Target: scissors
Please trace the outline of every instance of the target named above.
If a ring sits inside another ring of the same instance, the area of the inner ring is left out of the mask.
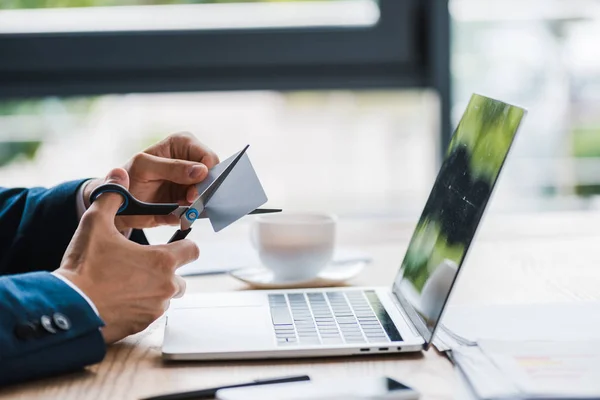
[[[190,206],[181,206],[176,203],[149,203],[138,200],[123,186],[116,184],[104,184],[99,186],[93,190],[90,196],[90,203],[93,203],[102,193],[117,193],[123,197],[123,203],[117,212],[117,215],[176,215],[180,220],[180,227],[173,235],[168,242],[169,243],[184,239],[191,231],[192,224],[198,219],[207,218],[206,207],[207,204],[244,154],[249,146],[246,146],[225,169],[200,195]],[[275,209],[258,208],[248,214],[259,214],[281,212],[281,209]]]

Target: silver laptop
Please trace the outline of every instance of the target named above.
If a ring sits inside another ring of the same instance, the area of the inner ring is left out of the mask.
[[[168,315],[162,352],[164,358],[172,360],[213,360],[362,355],[368,354],[418,351],[429,348],[457,275],[466,255],[518,128],[525,115],[524,109],[479,95],[473,95],[452,138],[444,161],[420,219],[417,224],[399,272],[390,287],[358,287],[234,292],[191,295],[173,301]]]

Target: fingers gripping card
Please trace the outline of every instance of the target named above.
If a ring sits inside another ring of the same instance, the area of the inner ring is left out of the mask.
[[[246,148],[210,169],[207,178],[197,186],[198,193],[202,194],[216,187],[216,191],[206,201],[203,212],[210,221],[214,231],[218,232],[267,202],[267,197],[247,154],[245,152]]]

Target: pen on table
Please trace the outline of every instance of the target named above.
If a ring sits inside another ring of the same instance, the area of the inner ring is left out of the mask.
[[[295,376],[255,380],[251,382],[239,384],[229,385],[198,390],[185,392],[174,393],[150,397],[140,399],[143,400],[181,400],[204,399],[210,399],[214,398],[218,390],[223,389],[242,387],[264,385],[296,382],[305,381],[309,381],[310,377],[306,375],[301,375],[299,376]]]
[[[209,270],[205,270],[193,271],[190,272],[184,271],[178,275],[185,278],[186,277],[204,276],[219,275],[223,275],[228,273],[232,271],[232,269],[213,269]]]

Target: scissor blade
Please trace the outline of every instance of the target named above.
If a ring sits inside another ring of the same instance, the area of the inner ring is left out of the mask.
[[[282,209],[273,209],[259,208],[250,212],[249,215],[259,214],[274,213],[282,212]]]
[[[247,214],[250,215],[262,214],[271,213],[276,213],[284,211],[281,209],[274,209],[258,208]],[[197,219],[204,219],[209,218],[206,208],[204,210]]]
[[[181,218],[184,213],[190,208],[186,206],[179,206],[178,208],[174,210],[171,214],[172,214],[180,218]]]

